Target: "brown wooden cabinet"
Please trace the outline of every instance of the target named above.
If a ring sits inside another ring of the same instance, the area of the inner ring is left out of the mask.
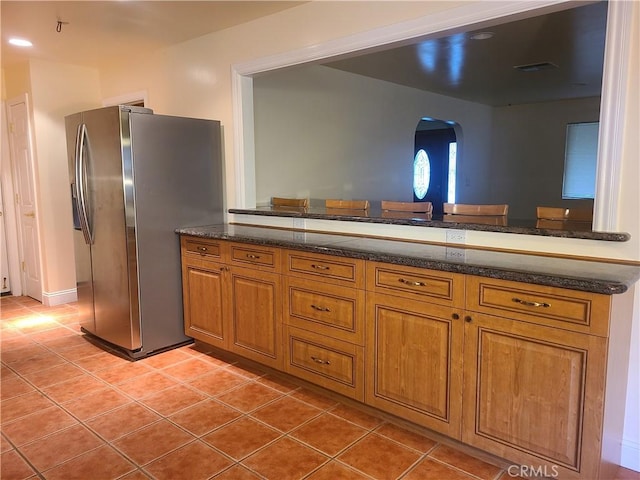
[[[224,241],[215,241],[182,237],[181,241],[182,251],[183,293],[185,333],[190,336],[213,346],[227,350],[275,368],[282,368],[281,288],[280,267],[280,250],[267,247],[256,247]]]
[[[626,373],[617,367],[628,364],[629,325],[617,317],[630,314],[632,294],[611,296],[462,274],[238,242],[182,236],[185,333],[204,342],[280,370],[438,432],[541,473],[564,479],[607,479],[613,462],[619,461]]]
[[[462,365],[463,323],[460,310],[451,306],[463,303],[463,276],[454,274],[439,274],[406,267],[370,262],[367,267],[367,287],[373,291],[367,292],[366,365],[366,403],[457,439],[461,436]],[[430,302],[434,296],[442,305]]]
[[[225,295],[224,280],[225,266],[220,242],[201,240],[194,240],[182,237],[181,241],[182,251],[182,263],[183,297],[185,334],[219,348],[227,348],[228,338],[228,328],[225,322]]]
[[[285,371],[331,390],[360,401],[364,401],[364,325],[365,315],[364,262],[360,260],[289,250],[284,251],[283,271],[285,282],[284,314],[285,330]]]
[[[282,368],[281,289],[281,282],[280,275],[268,272],[257,271],[249,268],[241,268],[232,266],[228,272],[229,296],[229,309],[230,335],[229,350],[248,358],[275,368]]]
[[[586,331],[607,332],[609,297],[606,296],[469,276],[467,280],[469,309],[465,314],[463,427],[462,441],[520,464],[540,468],[549,475],[570,479],[599,478],[602,437],[607,348],[607,337],[582,333]],[[495,315],[474,312],[470,309],[492,311]]]

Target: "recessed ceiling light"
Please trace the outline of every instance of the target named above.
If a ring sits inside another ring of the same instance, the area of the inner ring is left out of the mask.
[[[470,38],[473,40],[486,40],[491,38],[495,35],[493,34],[495,33],[486,31],[487,32],[479,32],[471,35]]]
[[[24,47],[30,47],[34,45],[28,40],[20,38],[9,38],[9,43],[15,46]]]

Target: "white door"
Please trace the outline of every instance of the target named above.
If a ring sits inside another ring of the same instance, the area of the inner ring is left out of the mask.
[[[0,189],[0,269],[1,273],[0,278],[0,292],[4,294],[10,292],[11,288],[9,280],[9,270],[5,229],[4,203],[2,193]]]
[[[30,138],[30,130],[28,112],[27,96],[25,94],[20,97],[7,102],[8,108],[7,112],[9,127],[10,146],[14,177],[16,197],[16,205],[21,246],[20,250],[23,280],[23,292],[27,295],[40,301],[42,300],[42,294],[39,237],[36,202],[33,157]]]

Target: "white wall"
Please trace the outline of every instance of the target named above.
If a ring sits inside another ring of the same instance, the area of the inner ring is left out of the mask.
[[[513,218],[535,218],[535,209],[537,205],[587,207],[592,206],[592,201],[578,201],[568,202],[562,200],[562,189],[566,132],[567,123],[590,122],[599,121],[600,97],[497,107],[493,111],[493,126],[491,144],[493,190],[499,192],[509,205],[509,216]],[[514,178],[523,179],[523,182],[513,182]]]
[[[412,190],[414,135],[420,119],[425,116],[459,122],[463,133],[464,159],[459,169],[471,166],[477,171],[486,172],[490,148],[491,108],[475,103],[459,100],[321,66],[315,65],[289,69],[260,76],[254,79],[254,105],[256,185],[256,202],[267,204],[272,196],[295,196],[322,199],[326,198],[413,201]],[[468,172],[470,180],[468,190],[487,190],[490,183],[489,177]],[[458,193],[461,199],[467,191]]]
[[[30,61],[31,105],[34,136],[34,156],[37,167],[40,235],[43,267],[43,303],[53,305],[73,300],[76,285],[75,278],[71,205],[68,170],[64,116],[79,111],[100,106],[99,76],[97,70],[43,61]]]

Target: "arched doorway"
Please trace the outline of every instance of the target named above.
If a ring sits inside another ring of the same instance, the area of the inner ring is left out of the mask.
[[[433,213],[437,215],[442,214],[443,202],[455,203],[457,151],[457,138],[454,127],[456,123],[452,122],[437,120],[425,117],[419,122],[415,132],[413,198],[415,202],[428,201],[433,204]]]

